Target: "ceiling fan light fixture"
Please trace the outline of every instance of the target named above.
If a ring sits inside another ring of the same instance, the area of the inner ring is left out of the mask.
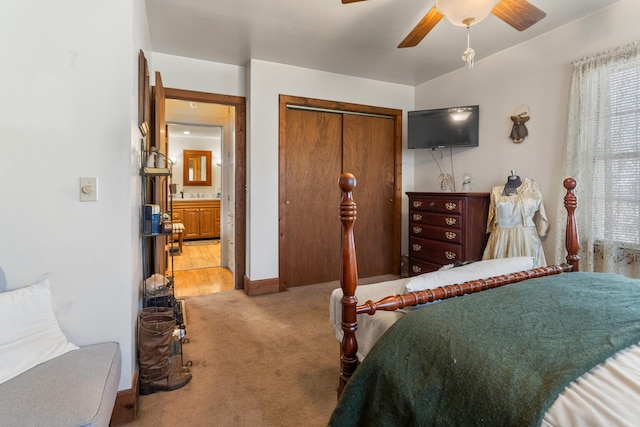
[[[436,0],[436,7],[453,25],[466,27],[476,24],[486,18],[490,13],[499,0]]]

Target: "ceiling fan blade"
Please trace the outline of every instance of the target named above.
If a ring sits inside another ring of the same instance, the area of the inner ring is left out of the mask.
[[[342,4],[346,4],[358,2],[363,1],[367,1],[365,0],[342,0]]]
[[[433,6],[429,11],[410,33],[405,38],[398,46],[398,48],[414,47],[427,35],[444,16]]]
[[[499,18],[511,26],[519,31],[523,31],[541,20],[546,16],[546,13],[533,5],[526,0],[502,0],[496,4],[492,10],[492,14]]]

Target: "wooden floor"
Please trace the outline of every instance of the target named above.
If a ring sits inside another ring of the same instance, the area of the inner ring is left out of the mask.
[[[191,245],[186,242],[183,246],[182,254],[173,257],[173,262],[175,287],[174,292],[176,298],[181,298],[187,296],[194,296],[213,293],[234,288],[233,274],[230,270],[220,267],[220,250],[221,246],[218,240],[210,244],[201,244]]]

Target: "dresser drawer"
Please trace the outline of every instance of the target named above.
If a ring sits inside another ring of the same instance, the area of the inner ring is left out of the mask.
[[[439,270],[441,267],[440,265],[420,260],[409,258],[409,276],[414,276],[422,274]]]
[[[426,261],[442,265],[450,264],[458,260],[462,260],[462,246],[458,244],[439,242],[434,240],[430,240],[413,237],[410,237],[409,244],[409,257]]]
[[[411,211],[409,217],[409,219],[413,227],[413,223],[436,226],[448,228],[452,228],[461,229],[462,225],[462,216],[455,214],[445,214]]]
[[[416,224],[410,224],[410,235],[417,237],[451,243],[461,244],[463,240],[462,235],[463,233],[461,229],[455,228],[447,228]]]
[[[463,210],[464,200],[457,198],[414,198],[416,199],[411,199],[409,207],[410,211],[421,211],[434,212],[453,213],[462,214]]]

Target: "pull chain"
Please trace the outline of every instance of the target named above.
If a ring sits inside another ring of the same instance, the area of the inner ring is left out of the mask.
[[[467,48],[463,51],[462,55],[462,59],[465,63],[467,69],[472,69],[474,65],[475,50],[470,47],[470,27],[468,24],[467,29]]]

